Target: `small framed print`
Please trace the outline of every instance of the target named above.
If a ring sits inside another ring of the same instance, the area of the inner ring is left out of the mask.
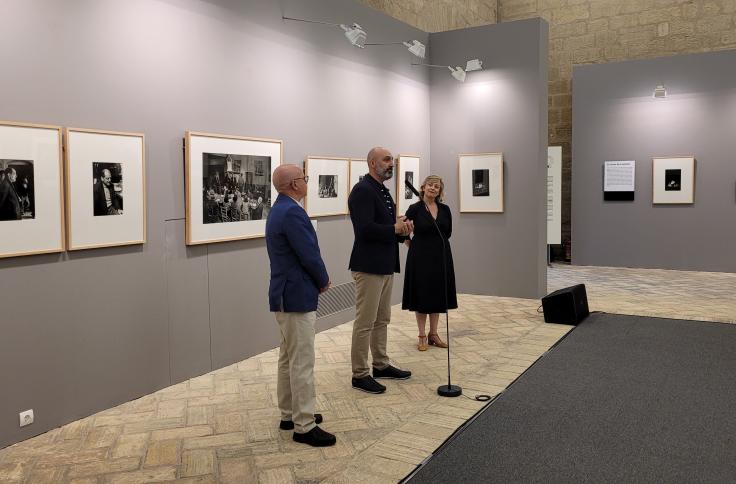
[[[264,237],[266,221],[272,203],[278,196],[271,182],[273,170],[280,165],[283,157],[283,144],[281,140],[235,136],[187,131],[185,139],[186,245],[192,245]]]
[[[145,135],[134,133],[72,128],[67,128],[65,132],[66,146],[65,166],[67,203],[67,246],[69,250],[76,250],[126,245],[143,244],[146,239]]]
[[[410,205],[420,200],[406,184],[407,181],[419,191],[422,180],[419,175],[420,156],[415,155],[400,154],[398,157],[396,173],[397,173],[397,184],[396,195],[397,215],[403,215]]]
[[[350,158],[350,189],[352,192],[352,188],[366,176],[368,176],[369,170],[367,161],[363,158],[364,159]]]
[[[476,154],[462,154],[458,156],[459,174],[460,212],[477,212],[500,213],[504,212],[504,192],[503,157],[502,153],[480,153]]]
[[[695,176],[695,159],[692,155],[682,157],[657,157],[653,158],[652,168],[653,172],[652,180],[653,182],[653,204],[690,204],[694,203]]]
[[[310,217],[318,217],[348,214],[348,208],[347,201],[350,188],[348,184],[350,169],[350,158],[328,157],[308,156],[305,161],[304,172],[309,178],[307,186],[307,192],[304,202],[305,209]]]
[[[0,258],[48,253],[61,252],[65,249],[62,144],[62,127],[0,121],[0,234]]]

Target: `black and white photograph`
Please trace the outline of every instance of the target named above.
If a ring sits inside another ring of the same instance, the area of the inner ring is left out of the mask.
[[[35,219],[34,165],[32,160],[0,159],[0,221]]]
[[[678,169],[665,169],[665,191],[681,191],[682,170]]]
[[[469,153],[458,155],[459,171],[458,175],[460,202],[460,212],[475,213],[504,213],[503,159],[503,153]]]
[[[405,174],[405,181],[409,182],[410,184],[414,185],[414,172],[412,171],[406,171]],[[413,197],[413,193],[409,187],[405,183],[404,196],[405,200],[409,200]]]
[[[489,177],[490,179],[490,170],[486,169],[473,169],[472,172],[472,195],[475,197],[486,197],[490,196]]]
[[[319,179],[318,181],[319,185],[318,192],[319,198],[337,198],[337,175],[319,175]]]
[[[209,224],[258,220],[265,220],[271,207],[271,157],[235,154],[211,153],[204,152],[202,156],[203,196],[203,224]]]
[[[94,216],[123,215],[123,171],[121,163],[92,162],[92,168],[93,190],[93,210]]]

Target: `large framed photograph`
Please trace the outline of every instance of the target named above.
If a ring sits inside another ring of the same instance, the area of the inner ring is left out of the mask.
[[[682,157],[655,157],[652,164],[653,174],[652,178],[653,182],[653,204],[690,204],[694,203],[695,173],[695,158],[692,156],[684,156]]]
[[[283,144],[281,140],[254,138],[187,131],[185,140],[186,162],[185,178],[186,204],[186,244],[192,245],[264,237],[266,219],[277,194],[271,183],[273,170],[280,165],[283,155]]]
[[[305,161],[304,168],[305,175],[308,176],[307,193],[304,201],[305,209],[310,217],[317,217],[339,215],[344,215],[348,213],[347,200],[350,188],[348,184],[350,169],[350,158],[328,157],[308,156]]]
[[[145,135],[138,133],[132,133],[72,128],[67,128],[65,132],[66,146],[65,162],[67,210],[67,249],[72,250],[139,244],[146,243]]]
[[[458,156],[459,167],[460,212],[502,213],[504,209],[504,192],[503,157],[502,153],[479,153],[475,154],[462,154]]]
[[[62,137],[62,127],[0,121],[0,235],[0,258],[47,253],[62,252],[65,247],[64,235]]]
[[[422,181],[419,176],[419,156],[415,155],[400,154],[397,159],[397,169],[395,170],[397,174],[397,195],[396,199],[397,211],[397,215],[404,215],[410,205],[418,201],[419,199],[406,184],[406,180],[419,191],[420,187]]]

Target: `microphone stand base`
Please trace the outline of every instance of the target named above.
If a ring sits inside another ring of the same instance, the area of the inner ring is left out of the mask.
[[[457,397],[461,395],[462,391],[461,387],[454,385],[443,385],[438,387],[437,392],[440,396],[447,397]]]

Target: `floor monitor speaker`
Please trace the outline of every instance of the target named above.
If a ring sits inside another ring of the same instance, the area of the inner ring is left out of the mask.
[[[589,311],[585,286],[583,283],[558,290],[551,293],[542,298],[542,304],[544,315],[545,323],[566,324],[577,325],[589,315]]]

